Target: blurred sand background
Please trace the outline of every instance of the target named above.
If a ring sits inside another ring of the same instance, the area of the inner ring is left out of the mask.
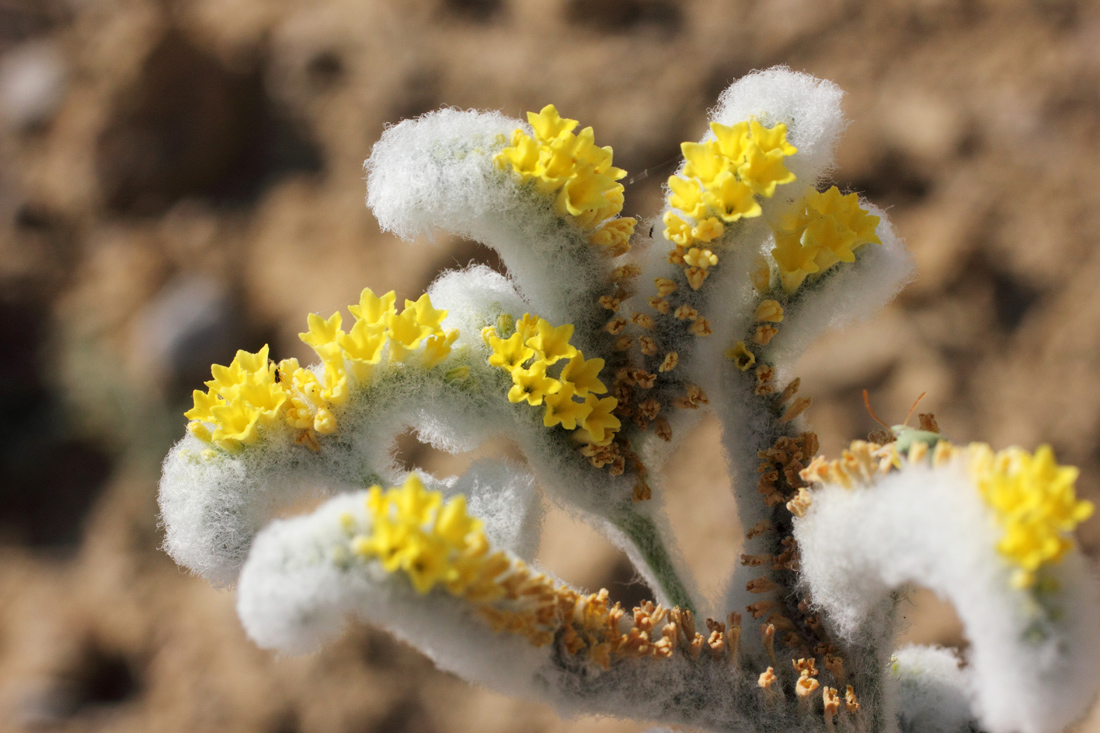
[[[365,206],[362,164],[385,125],[443,106],[501,109],[516,118],[549,102],[588,125],[631,174],[626,214],[651,214],[681,142],[703,134],[706,110],[730,81],[755,68],[784,63],[840,84],[851,124],[840,148],[836,182],[887,208],[919,265],[919,280],[874,321],[824,338],[803,361],[803,391],[816,397],[810,417],[828,453],[873,428],[858,394],[867,387],[881,416],[897,423],[920,391],[948,436],[1006,446],[1052,442],[1061,461],[1081,466],[1080,492],[1100,500],[1100,68],[1100,4],[1079,0],[317,0],[0,0],[0,730],[342,732],[640,731],[642,724],[590,719],[561,722],[549,709],[469,687],[382,633],[358,627],[316,657],[283,660],[253,647],[235,620],[233,595],[190,577],[159,550],[155,495],[160,459],[184,428],[189,392],[238,349],[271,344],[274,356],[310,357],[296,336],[309,312],[327,313],[354,301],[362,287],[416,297],[442,269],[496,258],[477,244],[457,240],[413,247],[381,233]],[[718,591],[742,541],[713,423],[707,421],[674,460],[668,501],[684,552],[706,588]],[[560,512],[550,512],[542,561],[563,577],[630,603],[646,594],[619,553]],[[954,613],[927,593],[915,592],[909,639],[965,646]],[[400,458],[442,472],[462,465],[403,436]],[[1100,520],[1080,531],[1087,553],[1100,551]],[[1100,731],[1099,714],[1081,730]]]

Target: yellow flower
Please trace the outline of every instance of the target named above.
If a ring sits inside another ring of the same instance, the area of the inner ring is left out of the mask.
[[[785,124],[780,123],[769,129],[765,127],[755,120],[750,120],[749,127],[753,141],[765,154],[774,151],[779,151],[784,156],[790,156],[797,153],[797,149],[787,141],[786,136],[787,129]]]
[[[715,141],[701,143],[685,142],[681,144],[681,150],[686,163],[682,173],[689,179],[697,179],[706,187],[720,175],[724,173],[730,172],[731,161],[722,154],[719,144]]]
[[[705,215],[706,207],[703,201],[703,190],[700,186],[699,182],[693,179],[687,179],[677,176],[673,176],[668,179],[668,183],[671,193],[669,200],[669,205],[683,212],[688,216],[699,220]]]
[[[617,399],[610,397],[600,399],[593,394],[588,394],[585,399],[586,406],[591,408],[583,423],[582,427],[588,434],[593,444],[599,446],[608,445],[621,426],[619,419],[613,415],[613,411],[617,405]]]
[[[316,314],[309,314],[307,319],[308,331],[299,334],[299,338],[305,343],[310,346],[320,355],[324,347],[337,343],[339,338],[344,333],[341,329],[342,319],[340,312],[336,312],[328,319],[324,319]]]
[[[795,176],[783,163],[783,153],[779,148],[766,153],[753,141],[747,145],[745,162],[737,169],[737,173],[741,180],[750,186],[755,193],[769,198],[773,196],[776,186],[795,181]]]
[[[480,521],[467,515],[465,496],[458,495],[453,498],[440,510],[434,531],[450,544],[457,546],[462,544],[466,536],[481,529],[482,525]]]
[[[448,580],[453,571],[450,559],[452,548],[431,533],[410,533],[401,552],[401,568],[407,575],[418,593],[427,594],[436,584]]]
[[[547,377],[546,372],[547,362],[539,360],[535,362],[529,369],[517,368],[511,371],[514,385],[507,394],[510,402],[515,403],[526,401],[533,406],[541,405],[545,396],[558,391],[562,385],[560,381]]]
[[[687,246],[693,243],[693,227],[672,212],[667,212],[664,216],[664,222],[666,226],[665,233],[666,238],[676,244],[683,246]]]
[[[420,478],[413,473],[407,479],[402,491],[394,493],[391,500],[397,520],[404,523],[421,524],[429,520],[442,503],[442,496],[437,492],[430,492],[426,490]]]
[[[591,229],[622,212],[623,186],[615,182],[627,174],[612,165],[613,149],[595,145],[593,129],[588,126],[575,135],[576,120],[561,118],[554,105],[548,105],[537,114],[528,112],[528,119],[534,132],[534,139],[519,129],[513,133],[511,144],[495,156],[494,161],[502,169],[510,168],[523,182],[532,181],[536,189],[545,196],[553,196],[558,215],[571,217],[582,229]],[[593,236],[592,243],[621,250],[629,238],[628,225],[624,223]]]
[[[704,194],[703,199],[708,208],[716,212],[719,217],[727,222],[733,222],[743,218],[750,218],[759,216],[762,210],[759,204],[754,197],[752,188],[741,180],[730,171],[725,171],[722,175],[715,179]]]
[[[214,393],[210,393],[199,390],[193,390],[193,397],[194,407],[190,410],[184,413],[184,416],[194,421],[199,421],[212,422],[212,416],[211,409],[224,401]]]
[[[541,148],[538,143],[520,130],[516,130],[511,141],[511,147],[506,148],[499,153],[495,159],[496,164],[501,168],[510,167],[525,181],[535,177],[538,175]]]
[[[724,226],[721,220],[715,217],[709,217],[700,222],[697,226],[693,227],[691,233],[693,238],[702,242],[710,242],[721,237],[724,233]]]
[[[289,426],[302,430],[313,429],[322,434],[330,434],[335,431],[336,424],[323,393],[324,387],[312,371],[300,367],[297,359],[286,359],[279,363],[280,384],[284,386],[288,394],[287,411],[285,419]]]
[[[488,552],[489,546],[480,521],[467,515],[465,498],[460,495],[443,504],[441,493],[428,491],[414,473],[401,487],[393,487],[384,492],[378,485],[370,488],[366,502],[370,525],[368,532],[354,537],[350,543],[352,552],[365,559],[377,559],[387,573],[404,572],[417,592],[424,594],[441,584],[451,593],[466,593],[474,582],[488,583],[505,571]],[[482,596],[491,597],[493,592],[482,590]],[[354,519],[348,525],[354,530]]]
[[[1078,524],[1092,515],[1094,508],[1090,502],[1077,500],[1075,490],[1078,468],[1056,464],[1051,446],[1042,446],[1033,455],[1019,448],[1010,448],[995,454],[987,445],[975,444],[970,447],[970,470],[979,491],[1004,531],[996,549],[1018,567],[1013,577],[1013,584],[1020,588],[1030,588],[1035,584],[1037,571],[1044,565],[1057,562],[1073,546],[1072,533]]]
[[[431,335],[426,341],[424,351],[424,366],[431,368],[443,362],[451,352],[451,347],[459,335],[459,331],[456,329],[445,333],[441,332]]]
[[[417,349],[423,340],[434,333],[434,329],[418,322],[414,308],[407,307],[398,315],[388,315],[387,320],[388,337],[391,341],[391,357],[402,361],[410,351]]]
[[[521,334],[524,342],[529,338],[535,335],[538,323],[541,319],[526,312],[520,320],[515,323],[515,332]]]
[[[690,266],[699,268],[705,270],[718,263],[718,257],[708,249],[701,249],[692,247],[684,256],[684,262]]]
[[[605,364],[603,358],[596,358],[586,361],[582,353],[578,351],[563,368],[560,375],[561,381],[570,384],[578,397],[586,397],[589,393],[596,394],[602,394],[607,392],[607,388],[598,377]]]
[[[587,402],[578,402],[573,399],[575,392],[572,384],[564,383],[556,393],[545,396],[546,408],[544,412],[543,425],[549,428],[560,424],[565,430],[575,430],[578,422],[583,422],[593,408]]]
[[[556,203],[559,214],[568,214],[575,217],[590,211],[599,210],[606,202],[604,192],[616,184],[611,178],[600,174],[591,173],[583,176],[579,175],[567,179],[560,190]]]
[[[368,287],[361,292],[359,304],[348,307],[349,312],[359,320],[369,325],[385,326],[386,317],[396,312],[395,304],[396,298],[394,291],[387,293],[380,298],[374,295]]]
[[[605,223],[589,237],[589,243],[605,248],[613,255],[622,254],[629,250],[629,241],[634,232],[637,220],[629,217],[614,218]]]
[[[726,126],[716,122],[711,122],[710,127],[717,141],[719,152],[731,161],[740,162],[744,155],[745,144],[748,140],[750,127],[748,122],[743,121],[731,126]]]
[[[547,104],[538,114],[531,112],[527,113],[528,121],[535,133],[535,137],[540,142],[546,144],[551,142],[563,135],[570,133],[578,124],[577,120],[562,118],[553,104]]]
[[[527,345],[534,349],[541,360],[545,361],[547,365],[551,365],[563,358],[571,358],[577,354],[577,349],[569,343],[574,331],[574,324],[565,324],[555,327],[547,321],[541,318],[537,320],[535,335],[527,340]]]
[[[447,311],[435,309],[431,304],[429,296],[425,293],[420,296],[415,302],[407,300],[405,302],[405,310],[413,309],[415,319],[418,324],[435,330],[439,330],[443,321],[447,315]]]
[[[487,359],[490,365],[505,369],[510,371],[521,366],[525,362],[536,354],[534,350],[526,345],[524,336],[518,331],[507,339],[501,339],[494,334],[489,336],[489,345],[494,353]]]
[[[387,340],[386,332],[384,326],[378,325],[373,325],[365,319],[358,319],[349,332],[340,336],[338,342],[356,377],[361,381],[369,377],[373,366],[381,362],[382,352]]]

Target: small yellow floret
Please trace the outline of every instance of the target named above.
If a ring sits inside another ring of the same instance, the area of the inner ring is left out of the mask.
[[[668,181],[671,192],[669,203],[672,207],[680,210],[690,217],[698,219],[705,215],[705,206],[702,199],[703,190],[697,180],[683,178],[679,176],[671,176]]]
[[[428,338],[425,343],[423,365],[429,369],[443,362],[450,354],[454,343],[459,335],[459,331],[455,329],[448,332],[439,331]]]
[[[693,227],[688,223],[672,212],[667,212],[663,218],[666,228],[664,234],[667,239],[675,244],[686,247],[694,241],[693,234]]]
[[[684,262],[690,266],[699,268],[705,270],[712,266],[717,265],[718,261],[718,257],[708,249],[701,249],[692,247],[684,256]]]
[[[773,196],[777,185],[793,182],[796,176],[783,163],[783,154],[781,149],[775,149],[769,152],[765,152],[754,142],[750,142],[746,149],[746,156],[745,161],[737,170],[738,175],[755,193],[769,198]]]
[[[1094,510],[1093,503],[1076,499],[1075,482],[1079,473],[1078,468],[1056,464],[1051,446],[1041,446],[1033,455],[1019,448],[1011,448],[995,453],[987,445],[975,444],[970,447],[970,471],[979,491],[1005,532],[996,548],[1018,568],[1013,577],[1013,584],[1020,588],[1031,588],[1037,580],[1037,572],[1043,565],[1058,562],[1073,545],[1072,533],[1078,524],[1091,516]]]
[[[763,211],[755,198],[753,188],[741,179],[731,171],[726,171],[708,186],[703,198],[708,208],[713,211],[725,222],[734,222],[742,218],[752,218],[760,215]]]
[[[603,394],[607,392],[607,388],[598,377],[605,364],[603,358],[595,358],[587,361],[581,352],[577,352],[564,367],[560,375],[561,380],[572,385],[578,397],[586,397],[589,393],[596,394]]]
[[[754,314],[754,321],[759,322],[782,322],[784,315],[784,311],[781,305],[775,299],[765,299],[759,303]]]
[[[517,332],[507,339],[502,339],[496,336],[494,331],[488,338],[488,343],[493,352],[487,360],[490,365],[510,371],[521,366],[525,362],[535,355],[535,351],[526,345],[523,335]]]
[[[593,444],[600,446],[606,445],[610,443],[614,435],[621,428],[621,422],[613,413],[618,403],[617,399],[612,397],[600,398],[590,393],[585,399],[586,404],[590,409],[584,420],[582,427],[589,435]]]
[[[752,367],[756,362],[754,354],[746,348],[745,341],[739,340],[730,348],[723,353],[727,358],[734,362],[741,371],[746,371]]]
[[[633,235],[637,220],[628,216],[612,219],[604,224],[589,237],[589,242],[605,249],[607,253],[616,256],[629,250],[629,240]]]
[[[578,121],[570,119],[562,118],[553,104],[547,104],[538,114],[531,112],[527,113],[528,121],[535,133],[535,137],[540,143],[549,144],[558,138],[566,135],[576,128]]]
[[[369,376],[374,365],[380,364],[384,347],[387,341],[386,329],[381,325],[372,325],[366,320],[357,320],[349,332],[340,336],[338,342],[357,379],[364,380]]]
[[[572,384],[564,383],[557,392],[546,396],[544,401],[546,406],[543,421],[544,426],[549,428],[560,424],[564,429],[571,430],[576,429],[578,422],[582,423],[592,410],[592,406],[585,402],[578,402],[573,399],[575,392]]]
[[[710,242],[723,236],[725,228],[721,220],[715,217],[709,217],[700,222],[697,226],[693,227],[691,232],[694,239],[703,242]]]
[[[574,324],[566,324],[556,327],[543,319],[538,319],[535,335],[526,340],[527,345],[535,350],[540,359],[551,365],[564,358],[571,358],[577,354],[577,349],[569,343],[574,331]]]
[[[558,391],[562,385],[560,381],[546,376],[547,363],[541,360],[536,362],[529,368],[516,368],[511,371],[514,385],[508,393],[508,400],[513,403],[524,401],[533,406],[541,405],[545,396]]]

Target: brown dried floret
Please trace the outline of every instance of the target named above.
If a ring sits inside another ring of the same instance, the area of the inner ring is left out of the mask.
[[[765,324],[757,327],[754,331],[752,339],[755,344],[762,345],[767,345],[778,332],[778,328],[769,324]]]
[[[615,268],[610,274],[610,281],[617,282],[632,279],[639,276],[642,272],[641,267],[635,264],[626,264]]]
[[[654,282],[657,288],[659,295],[663,296],[667,296],[675,292],[678,288],[677,284],[672,280],[665,278],[655,278]]]
[[[709,275],[708,270],[698,267],[692,267],[686,268],[685,274],[689,284],[693,290],[698,290]]]
[[[625,328],[628,322],[624,317],[618,316],[609,321],[604,327],[604,330],[613,335],[620,335]]]
[[[618,298],[608,295],[599,296],[598,302],[601,307],[605,309],[610,310],[613,312],[617,312],[620,306],[621,302]]]
[[[668,314],[670,311],[670,303],[665,299],[658,296],[655,296],[648,298],[648,303],[651,308],[662,314]]]
[[[672,431],[669,423],[664,417],[660,417],[654,422],[655,432],[658,437],[667,442],[670,442],[672,438]]]
[[[694,320],[698,315],[698,311],[693,307],[684,303],[683,305],[678,306],[674,312],[674,316],[678,319],[683,320]]]
[[[698,336],[708,336],[712,334],[713,330],[709,322],[709,320],[704,317],[700,316],[699,315],[689,328],[690,332]]]

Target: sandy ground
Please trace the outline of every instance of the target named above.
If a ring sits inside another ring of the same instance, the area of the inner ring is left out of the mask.
[[[706,109],[731,80],[753,69],[782,63],[833,80],[845,90],[850,126],[840,150],[835,182],[886,207],[920,266],[919,280],[875,320],[823,338],[802,365],[803,390],[816,396],[811,420],[829,454],[872,428],[858,394],[868,388],[881,415],[901,416],[919,392],[952,438],[1029,446],[1050,441],[1062,461],[1081,466],[1080,493],[1100,499],[1100,254],[1100,6],[1081,0],[774,0],[768,3],[709,0],[318,0],[6,0],[0,3],[0,437],[0,730],[333,732],[338,731],[639,731],[643,724],[591,719],[562,722],[547,708],[471,688],[379,632],[361,627],[314,657],[281,659],[254,648],[238,626],[231,596],[187,575],[161,552],[154,497],[160,458],[183,432],[185,404],[213,362],[227,363],[235,349],[271,344],[275,355],[309,357],[296,336],[309,312],[328,313],[355,300],[364,286],[414,297],[443,269],[496,258],[477,244],[455,240],[412,247],[381,233],[365,206],[362,164],[385,125],[443,105],[499,109],[515,117],[549,103],[594,128],[631,177],[626,213],[652,213],[680,143],[704,132]],[[741,539],[714,423],[706,420],[673,461],[669,505],[684,553],[706,587],[716,591],[733,566]],[[552,510],[540,556],[547,567],[574,582],[632,600],[643,595],[623,557],[591,531]],[[908,636],[918,641],[965,644],[951,608],[917,590]],[[402,459],[437,471],[462,465],[406,437],[399,441]],[[1090,556],[1100,550],[1100,522],[1092,521],[1079,535]],[[1080,730],[1100,730],[1100,713]]]

